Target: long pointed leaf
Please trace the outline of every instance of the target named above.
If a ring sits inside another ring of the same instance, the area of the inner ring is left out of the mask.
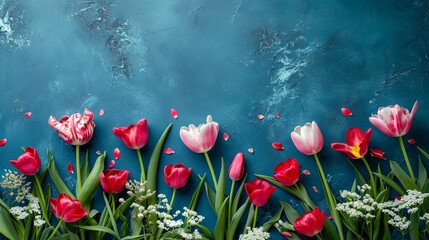
[[[14,226],[12,217],[10,215],[9,211],[3,207],[0,207],[0,233],[9,239],[15,240],[19,240],[20,238]]]
[[[282,205],[281,207],[274,216],[267,221],[263,226],[263,230],[266,232],[276,223],[280,220],[284,207]]]
[[[255,206],[252,204],[250,204],[249,211],[248,210],[248,215],[243,231],[243,232],[245,235],[248,231],[247,227],[250,227],[253,221],[253,216],[254,218],[253,214],[254,216]]]
[[[119,235],[109,228],[101,226],[87,226],[79,225],[79,229],[80,228],[91,231],[99,231],[107,233],[111,235],[117,239],[121,239]]]
[[[216,194],[215,205],[216,215],[219,216],[219,212],[221,207],[223,204],[225,197],[225,181],[226,177],[224,161],[222,157],[221,164],[221,170],[219,175],[218,186],[217,184]]]
[[[393,173],[400,182],[405,189],[416,189],[418,188],[416,184],[414,182],[407,174],[399,165],[399,164],[393,161],[390,161],[390,166]]]
[[[378,173],[373,173],[377,176],[388,185],[392,188],[398,193],[401,195],[405,195],[405,192],[398,184],[388,177],[382,174]]]
[[[89,202],[93,196],[96,190],[99,185],[99,179],[100,174],[104,169],[105,162],[106,152],[105,152],[97,158],[93,167],[90,173],[87,177],[81,188],[78,198],[81,202],[83,206],[90,206]]]
[[[216,213],[215,204],[216,199],[216,195],[215,193],[207,183],[206,180],[204,183],[207,197],[209,201],[211,207],[214,212]]]
[[[48,149],[48,162],[49,160],[48,166],[48,170],[52,181],[60,193],[65,193],[71,197],[72,198],[76,198],[69,189],[63,181],[61,176],[59,174],[55,165],[55,160],[51,152]]]
[[[237,210],[239,202],[240,202],[240,197],[242,192],[244,188],[244,186],[247,176],[247,174],[246,174],[243,179],[241,184],[240,185],[239,189],[237,191],[233,200],[232,212],[233,216],[234,214]]]
[[[249,199],[247,199],[247,200],[238,210],[233,216],[229,225],[228,226],[226,238],[228,240],[233,240],[236,232],[236,230],[239,224],[246,209],[249,202]]]
[[[200,182],[195,191],[192,197],[189,205],[189,209],[191,210],[195,210],[197,202],[198,202],[199,196],[201,190],[202,184],[203,186],[204,180],[206,175],[204,174],[200,181]]]
[[[418,170],[418,181],[419,189],[421,190],[423,189],[427,179],[428,179],[427,173],[426,169],[421,160],[420,156],[418,156],[419,167]]]
[[[214,236],[216,240],[221,240],[225,239],[225,234],[227,218],[227,207],[226,209],[227,202],[229,197],[226,197],[218,212],[218,218],[215,227],[215,231]]]

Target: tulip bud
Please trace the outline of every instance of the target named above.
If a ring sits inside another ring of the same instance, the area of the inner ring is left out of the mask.
[[[228,173],[231,180],[236,181],[240,180],[243,177],[244,173],[244,166],[245,168],[244,161],[244,154],[241,152],[240,152],[236,154],[230,166]]]
[[[133,149],[139,149],[145,146],[148,140],[148,128],[147,121],[146,119],[142,119],[138,121],[138,122],[135,126],[132,124],[127,127],[117,127],[113,128],[113,132],[116,136],[122,140],[122,141],[128,148]]]
[[[93,121],[94,115],[89,109],[85,109],[83,117],[80,113],[76,113],[70,116],[64,116],[58,121],[51,115],[48,121],[48,124],[55,129],[60,137],[69,144],[74,145],[84,145],[92,138],[95,125]]]
[[[164,177],[167,184],[169,186],[172,188],[177,189],[182,187],[186,184],[189,177],[192,171],[192,168],[186,169],[184,164],[178,164],[174,165],[172,164],[168,164],[164,169]]]
[[[213,147],[216,141],[218,135],[219,129],[219,124],[213,121],[211,115],[207,115],[207,124],[201,124],[197,127],[192,124],[187,127],[182,126],[180,130],[180,136],[183,142],[188,148],[194,152],[198,153],[202,153],[207,152]]]
[[[291,134],[292,141],[298,150],[302,153],[306,155],[312,155],[318,153],[322,149],[323,145],[323,136],[316,122],[313,121],[312,123],[307,123],[303,126],[296,126],[294,130]]]
[[[304,213],[303,215],[295,220],[293,225],[296,232],[303,235],[308,237],[312,237],[318,233],[320,233],[323,229],[326,216],[326,212],[324,211],[320,212],[320,208],[316,207],[312,211]]]
[[[23,154],[16,160],[10,160],[10,163],[15,167],[22,173],[25,175],[34,175],[37,173],[41,166],[41,162],[36,149],[33,148],[29,146],[25,150],[24,154]]]
[[[245,183],[244,186],[249,199],[250,199],[251,203],[258,207],[265,205],[268,200],[272,194],[273,194],[276,189],[276,187],[270,185],[267,181],[258,179],[255,179],[249,183]]]
[[[74,200],[66,194],[59,194],[58,198],[56,199],[51,197],[50,200],[50,205],[52,209],[52,212],[59,218],[63,220],[68,223],[72,222],[76,222],[78,221],[87,215],[87,210],[85,210],[82,206],[80,201],[78,200]]]
[[[106,193],[120,193],[124,188],[126,183],[129,176],[129,171],[125,170],[109,169],[107,169],[100,173],[100,183],[103,189]]]
[[[274,178],[278,180],[281,183],[286,186],[291,186],[297,182],[299,180],[300,176],[300,167],[298,161],[294,158],[288,158],[286,161],[282,162],[275,167],[274,172]]]

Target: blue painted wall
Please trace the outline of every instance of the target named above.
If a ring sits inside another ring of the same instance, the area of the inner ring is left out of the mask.
[[[49,148],[60,163],[60,171],[66,182],[72,187],[75,176],[68,173],[65,166],[68,162],[74,163],[74,148],[65,144],[47,124],[50,114],[57,117],[82,111],[87,107],[94,111],[96,125],[94,137],[87,146],[93,161],[97,150],[107,150],[109,160],[113,159],[112,150],[118,146],[123,154],[115,167],[130,170],[132,178],[138,178],[138,164],[135,152],[127,149],[112,133],[112,127],[125,126],[147,117],[149,123],[150,139],[142,153],[147,161],[157,140],[168,123],[174,123],[165,146],[175,149],[175,154],[162,156],[161,166],[171,163],[184,163],[194,169],[189,185],[178,192],[178,198],[187,202],[198,181],[197,175],[208,171],[203,155],[194,154],[183,145],[179,137],[179,128],[184,125],[203,123],[209,113],[221,126],[220,134],[227,132],[231,138],[225,142],[220,136],[216,145],[210,153],[215,169],[219,170],[221,156],[229,163],[238,151],[244,152],[250,180],[254,173],[270,175],[275,165],[289,157],[296,157],[304,168],[314,173],[302,180],[309,189],[314,185],[322,190],[313,159],[300,154],[291,143],[290,134],[294,127],[313,120],[317,121],[325,137],[325,147],[321,154],[322,161],[334,190],[349,188],[354,179],[354,174],[343,154],[332,151],[328,146],[332,141],[342,142],[349,127],[358,126],[364,129],[372,127],[367,118],[379,107],[397,103],[410,109],[416,99],[420,104],[412,129],[407,137],[416,139],[419,146],[429,149],[427,121],[429,114],[428,76],[429,6],[427,1],[353,1],[347,0],[305,1],[247,1],[243,0],[221,1],[194,0],[184,1],[143,1],[139,0],[119,1],[98,0],[90,1],[47,1],[1,0],[0,5],[0,138],[8,138],[7,146],[0,148],[0,168],[11,168],[9,160],[14,159],[21,153],[20,146],[34,146],[42,153]],[[385,149],[387,159],[394,159],[403,164],[397,140],[388,138],[375,128],[371,148]],[[261,213],[267,216],[278,207],[276,200],[293,201],[279,190]],[[203,195],[199,211],[207,216],[206,225],[213,226],[213,215]],[[325,207],[323,193],[311,193],[318,205]],[[354,112],[352,118],[341,115],[340,107],[348,107]],[[275,141],[281,142],[286,148],[282,151],[273,150],[271,143]],[[179,119],[170,118],[170,108],[178,109]],[[172,191],[163,185],[159,190],[169,195]],[[389,163],[371,160],[372,166]],[[23,114],[29,110],[33,115],[26,120]],[[41,154],[44,167],[47,161],[45,154]],[[408,145],[411,154],[416,154],[413,146]],[[100,109],[106,110],[102,117],[97,114]],[[257,118],[258,113],[266,116],[262,121]],[[250,146],[255,150],[253,154],[246,152]],[[274,117],[277,111],[281,118]]]

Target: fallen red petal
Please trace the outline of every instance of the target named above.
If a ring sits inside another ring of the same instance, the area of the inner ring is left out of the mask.
[[[109,163],[109,167],[114,167],[115,165],[115,161],[113,160],[112,159]]]
[[[120,150],[117,148],[115,148],[113,152],[114,157],[117,161],[120,157]]]
[[[400,196],[395,196],[395,199],[399,201],[403,198]]]
[[[228,133],[225,132],[223,135],[224,140],[227,141],[228,141],[229,137]]]
[[[275,115],[277,117],[275,118],[280,118],[280,115],[277,111]]]
[[[377,149],[370,149],[371,158],[372,157],[374,157],[379,159],[386,160],[386,157],[384,157],[384,151]]]
[[[162,151],[164,151],[164,153],[169,155],[174,153],[174,150],[171,148],[166,148]]]
[[[262,120],[263,118],[264,120],[264,115],[260,114],[257,115],[258,119]]]
[[[30,112],[26,112],[25,115],[26,119],[27,118],[31,117],[32,113]]]
[[[277,150],[284,150],[284,148],[280,142],[273,142],[272,145],[273,148]]]
[[[101,153],[98,149],[96,152],[97,155],[101,155]]]
[[[179,118],[178,117],[178,112],[174,109],[172,108],[170,112],[172,117],[175,119]]]
[[[309,175],[311,174],[309,170],[305,169],[307,170],[303,170],[302,172],[303,174],[308,176]]]
[[[105,112],[104,113],[104,109],[100,109],[99,114],[101,116],[103,116]]]
[[[329,217],[329,220],[333,220],[333,216],[331,214]]]
[[[281,235],[285,237],[292,237],[292,234],[288,232],[282,232]]]
[[[255,152],[254,151],[253,148],[248,148],[248,152],[251,153]]]
[[[74,169],[71,163],[68,163],[67,169],[68,167],[68,171],[70,174],[74,174]]]
[[[346,108],[341,108],[341,110],[343,114],[343,115],[348,116],[352,116],[352,113],[350,109]]]
[[[312,186],[313,191],[317,193],[318,191],[317,187],[316,186]]]
[[[411,144],[415,144],[416,143],[415,139],[408,139],[408,143]]]
[[[7,139],[1,139],[0,142],[0,146],[2,146],[6,145],[7,141]]]

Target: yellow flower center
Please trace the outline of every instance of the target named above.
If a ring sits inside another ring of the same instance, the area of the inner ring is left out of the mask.
[[[359,158],[363,158],[362,157],[360,154],[360,149],[359,145],[355,145],[357,146],[350,146],[351,151],[351,155],[352,153],[355,157]]]

